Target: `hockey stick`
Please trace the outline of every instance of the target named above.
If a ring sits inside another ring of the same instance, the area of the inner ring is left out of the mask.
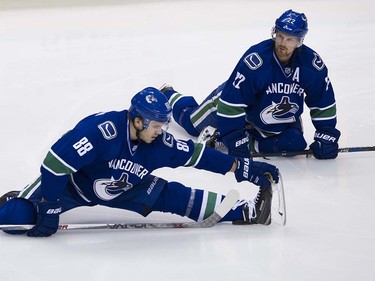
[[[272,194],[273,192],[272,201],[271,212],[272,222],[276,222],[278,224],[282,226],[286,226],[286,210],[285,195],[283,181],[281,173],[279,171],[279,180],[277,184],[270,173],[265,174],[271,182]],[[277,197],[274,196],[276,191],[277,193]],[[277,202],[277,206],[275,206],[276,204]]]
[[[237,202],[240,196],[238,191],[233,189],[229,191],[224,199],[210,216],[200,222],[171,223],[120,223],[98,224],[59,224],[59,230],[71,230],[104,229],[144,229],[167,228],[208,228],[213,226],[217,224],[231,209]],[[0,225],[0,230],[26,230],[30,229],[35,225]]]
[[[313,152],[310,148],[309,150],[305,150],[292,152],[285,151],[281,152],[269,153],[252,153],[252,157],[254,158],[263,157],[278,157],[283,156],[288,157],[300,155],[311,155],[314,153]],[[375,151],[375,146],[370,146],[368,147],[353,147],[339,148],[338,151],[339,153],[356,152],[362,152]]]
[[[277,183],[272,182],[273,195],[276,191],[278,196],[276,201],[278,202],[277,206],[273,207],[274,212],[273,217],[274,218],[276,223],[281,225],[284,226],[286,225],[286,208],[285,195],[283,181],[281,174],[280,172],[279,175],[279,182]]]

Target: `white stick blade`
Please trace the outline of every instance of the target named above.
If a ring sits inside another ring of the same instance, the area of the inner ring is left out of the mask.
[[[233,189],[229,191],[224,199],[215,211],[221,218],[225,216],[236,203],[240,196],[238,190]]]

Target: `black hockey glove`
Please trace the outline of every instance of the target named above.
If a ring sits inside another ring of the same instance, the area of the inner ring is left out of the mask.
[[[314,157],[318,159],[335,159],[338,155],[338,140],[341,134],[340,131],[334,128],[330,128],[323,131],[316,131],[314,137],[314,141],[310,146],[313,152]]]
[[[43,201],[36,204],[37,218],[36,225],[31,229],[27,231],[27,236],[32,237],[47,237],[53,235],[57,231],[59,223],[59,215],[62,211],[61,205],[56,201]]]
[[[263,162],[254,161],[248,158],[241,158],[236,158],[237,163],[237,167],[235,171],[235,177],[238,182],[249,181],[258,186],[263,187],[271,187],[270,175],[272,177],[273,181],[277,183],[279,180],[279,172],[276,166]]]
[[[222,137],[222,141],[224,144],[228,149],[228,154],[229,154],[236,157],[237,156],[247,158],[245,157],[250,157],[250,152],[248,144],[248,134],[244,129],[240,129],[231,132],[228,134]]]

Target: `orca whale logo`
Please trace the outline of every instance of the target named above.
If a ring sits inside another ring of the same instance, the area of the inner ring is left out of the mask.
[[[123,193],[132,188],[133,186],[132,184],[128,182],[129,175],[127,173],[123,173],[118,180],[112,179],[114,178],[108,179],[100,179],[95,181],[94,184],[94,191],[98,198],[102,200],[107,201],[111,200],[119,196]]]
[[[291,103],[289,98],[288,96],[284,96],[280,102],[280,103],[271,102],[273,104],[267,107],[260,113],[260,117],[264,124],[273,124],[290,123],[294,123],[296,120],[295,116],[284,117],[285,115],[290,114],[294,114],[299,110],[299,106],[295,103]]]

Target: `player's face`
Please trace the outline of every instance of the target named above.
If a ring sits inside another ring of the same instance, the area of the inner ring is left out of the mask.
[[[295,49],[300,46],[301,40],[301,39],[297,37],[288,35],[288,34],[278,31],[276,31],[275,38],[275,52],[277,56],[282,63],[287,63],[292,55]]]
[[[168,128],[168,123],[159,122],[155,121],[151,121],[147,128],[138,133],[141,140],[147,143],[150,143],[156,139],[162,132],[164,130],[166,131]]]

